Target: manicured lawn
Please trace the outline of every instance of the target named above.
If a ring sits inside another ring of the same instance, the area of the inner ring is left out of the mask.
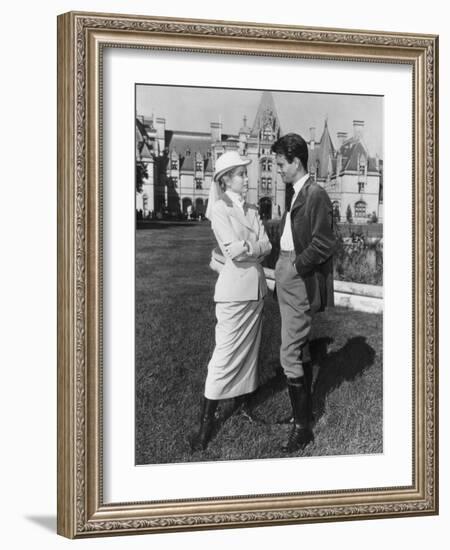
[[[266,458],[284,456],[278,449],[288,432],[289,425],[281,422],[290,416],[290,407],[278,360],[280,325],[278,307],[271,294],[266,297],[260,363],[261,386],[253,398],[254,412],[261,421],[253,424],[241,415],[231,414],[232,401],[221,403],[218,431],[205,452],[190,453],[187,436],[197,425],[207,365],[214,346],[215,315],[212,297],[217,274],[209,269],[210,252],[215,244],[208,222],[185,224],[154,224],[151,228],[137,230],[136,239],[136,464],[144,464],[232,459]],[[315,442],[299,454],[310,456],[374,453],[382,453],[382,316],[336,308],[316,316],[313,328],[312,351],[318,365],[318,376],[314,392]]]

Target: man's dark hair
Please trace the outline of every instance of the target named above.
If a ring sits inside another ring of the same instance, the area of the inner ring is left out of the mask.
[[[297,157],[306,171],[308,170],[308,147],[306,141],[299,135],[295,133],[288,133],[280,138],[272,145],[271,150],[276,154],[283,154],[289,163],[293,162],[294,157]]]

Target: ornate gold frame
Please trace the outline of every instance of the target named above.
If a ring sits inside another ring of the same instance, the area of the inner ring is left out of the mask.
[[[438,36],[298,27],[274,25],[71,12],[58,17],[58,533],[68,537],[186,530],[436,514],[438,510],[437,377],[437,316],[438,190],[437,186]],[[413,68],[414,188],[414,294],[413,361],[414,429],[413,486],[341,491],[188,501],[106,504],[102,503],[101,433],[102,353],[102,314],[101,139],[99,89],[101,84],[102,48],[106,46],[245,54],[410,64]]]

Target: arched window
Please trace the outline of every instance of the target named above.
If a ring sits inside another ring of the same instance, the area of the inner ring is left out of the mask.
[[[359,201],[355,203],[355,217],[361,218],[365,218],[366,216],[367,204],[363,201]]]
[[[262,219],[271,219],[272,215],[272,203],[271,199],[267,197],[264,197],[260,199],[259,204],[259,214]]]
[[[192,202],[191,198],[187,197],[186,197],[182,199],[182,204],[183,212],[186,213],[189,206],[192,207]]]

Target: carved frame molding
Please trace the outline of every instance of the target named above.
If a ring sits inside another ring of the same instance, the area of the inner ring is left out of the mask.
[[[438,61],[438,40],[437,36],[279,26],[261,24],[160,18],[71,12],[58,17],[58,532],[68,537],[226,527],[234,527],[434,514],[438,511],[437,327],[438,177],[437,171]],[[414,381],[414,486],[408,487],[278,495],[105,505],[102,501],[101,367],[102,363],[102,205],[101,110],[102,50],[105,46],[237,54],[300,57],[385,63],[405,63],[413,66],[414,107],[414,211],[413,228],[414,250],[414,341],[413,345]]]

